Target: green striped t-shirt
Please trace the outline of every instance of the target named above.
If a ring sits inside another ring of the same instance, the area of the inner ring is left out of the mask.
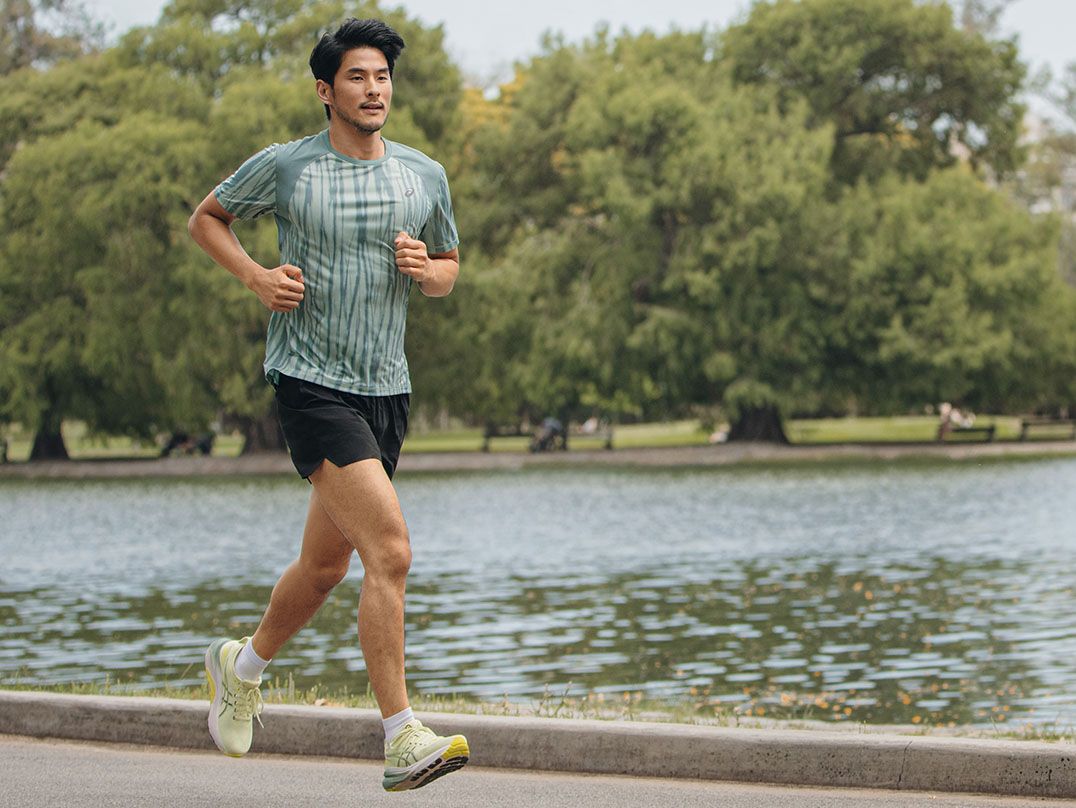
[[[359,160],[335,151],[326,131],[288,144],[274,144],[257,153],[217,187],[214,194],[226,211],[242,220],[273,212],[276,218],[281,261],[303,269],[304,299],[296,310],[270,315],[264,368],[267,379],[275,385],[281,373],[343,391],[368,395],[392,395],[411,391],[404,346],[408,294],[413,281],[396,268],[394,239],[401,230],[426,243],[429,254],[445,253],[459,245],[444,167],[419,151],[385,139],[385,156],[374,160]]]

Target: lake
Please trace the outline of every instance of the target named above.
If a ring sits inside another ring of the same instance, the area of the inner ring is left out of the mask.
[[[407,602],[408,682],[415,691],[527,703],[548,693],[732,708],[744,714],[879,723],[1032,724],[1067,729],[1076,724],[1076,458],[1018,462],[861,464],[675,471],[606,469],[403,475],[396,480],[415,550]],[[0,482],[0,682],[42,684],[111,680],[133,689],[201,683],[203,650],[213,636],[252,634],[276,577],[296,554],[310,488],[296,477],[181,480]],[[272,663],[270,675],[294,678],[296,686],[366,691],[365,671],[353,628],[362,567],[357,563],[317,617]]]

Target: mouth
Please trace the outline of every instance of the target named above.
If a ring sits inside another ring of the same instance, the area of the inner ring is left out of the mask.
[[[366,104],[362,105],[361,109],[368,112],[375,112],[383,110],[384,106],[381,104]]]

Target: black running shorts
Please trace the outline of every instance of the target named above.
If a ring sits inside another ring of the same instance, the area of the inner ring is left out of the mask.
[[[339,391],[310,382],[281,374],[275,391],[280,423],[295,467],[302,478],[308,478],[326,458],[338,467],[366,459],[380,459],[389,478],[393,476],[406,432],[409,409],[409,394],[382,396],[367,396]]]

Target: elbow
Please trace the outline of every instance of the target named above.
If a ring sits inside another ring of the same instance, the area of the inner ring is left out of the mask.
[[[452,286],[434,288],[426,287],[420,284],[419,289],[425,297],[432,298],[442,298],[448,296],[452,290]]]
[[[447,297],[453,290],[455,283],[455,278],[453,277],[439,286],[428,291],[423,288],[423,293],[428,297],[433,297],[440,298]]]

